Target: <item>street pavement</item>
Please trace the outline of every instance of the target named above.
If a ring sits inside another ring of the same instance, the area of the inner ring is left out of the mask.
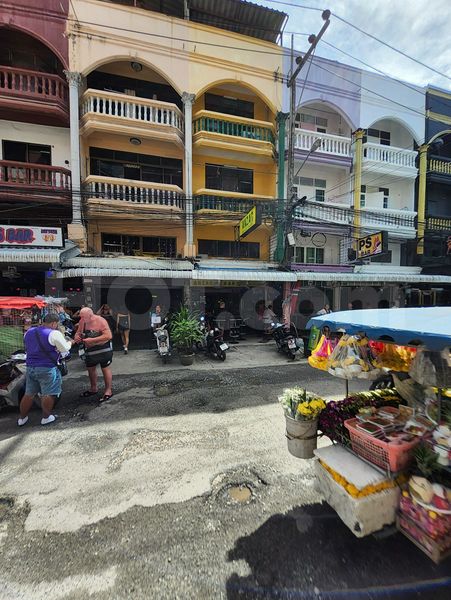
[[[163,365],[151,350],[131,352],[128,356],[114,355],[114,396],[108,404],[78,397],[88,382],[78,358],[71,361],[57,424],[45,427],[39,426],[39,412],[34,410],[26,427],[17,429],[15,411],[0,413],[0,599],[63,600],[298,598],[428,598],[439,600],[451,597],[451,562],[437,566],[398,533],[356,539],[316,492],[312,461],[297,460],[287,452],[283,416],[276,398],[286,386],[301,385],[328,398],[340,399],[344,394],[344,383],[309,367],[304,359],[289,361],[275,351],[273,344],[243,343],[233,348],[224,364],[199,355],[193,367],[180,367],[175,356],[170,365]],[[367,388],[366,382],[351,382],[351,391]]]

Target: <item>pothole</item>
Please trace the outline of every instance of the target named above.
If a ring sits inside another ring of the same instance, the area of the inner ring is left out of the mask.
[[[234,501],[238,503],[248,503],[252,498],[252,490],[248,485],[244,484],[245,485],[234,485],[228,488],[227,492],[228,492],[230,498]]]

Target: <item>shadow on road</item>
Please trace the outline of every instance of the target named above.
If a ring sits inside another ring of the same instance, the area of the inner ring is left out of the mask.
[[[252,534],[238,539],[234,547],[228,554],[228,560],[245,560],[248,564],[251,574],[242,578],[234,573],[227,582],[227,596],[228,600],[267,598],[331,600],[397,598],[415,598],[439,600],[451,599],[451,558],[437,566],[409,541],[398,532],[384,539],[377,539],[374,535],[358,540],[347,528],[327,504],[317,504],[294,509],[285,515],[274,515]]]

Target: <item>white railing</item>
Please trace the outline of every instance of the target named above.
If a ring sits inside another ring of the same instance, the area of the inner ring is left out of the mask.
[[[88,89],[83,95],[81,105],[81,113],[82,117],[91,113],[108,116],[119,119],[126,119],[136,121],[140,123],[172,127],[176,128],[182,132],[184,124],[183,114],[175,104],[109,92]]]
[[[182,189],[175,185],[163,184],[141,181],[124,180],[118,178],[94,176],[88,176],[84,182],[84,187],[86,196],[91,199],[107,200],[117,200],[139,204],[165,206],[172,207],[180,209],[184,209],[184,195]]]
[[[416,169],[415,160],[417,155],[416,151],[378,144],[370,143],[365,143],[363,146],[363,160],[382,163],[399,167],[404,167]]]
[[[360,223],[361,227],[368,227],[372,229],[379,228],[382,230],[401,230],[410,232],[410,230],[415,231],[415,224],[416,212],[391,209],[373,209],[364,207],[360,209]],[[324,223],[344,225],[354,225],[354,212],[353,208],[346,204],[319,202],[308,202],[305,206],[296,210],[296,218],[301,219],[310,219]]]
[[[321,133],[300,129],[295,129],[295,141],[294,146],[296,150],[310,151],[314,143],[317,139],[321,139],[321,145],[317,151],[321,153],[345,157],[351,157],[351,140],[350,138],[329,134]]]

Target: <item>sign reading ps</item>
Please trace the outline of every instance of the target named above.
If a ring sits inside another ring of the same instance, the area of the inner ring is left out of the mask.
[[[378,232],[357,240],[357,259],[364,258],[380,254],[387,252],[387,247],[388,241],[386,232]]]

